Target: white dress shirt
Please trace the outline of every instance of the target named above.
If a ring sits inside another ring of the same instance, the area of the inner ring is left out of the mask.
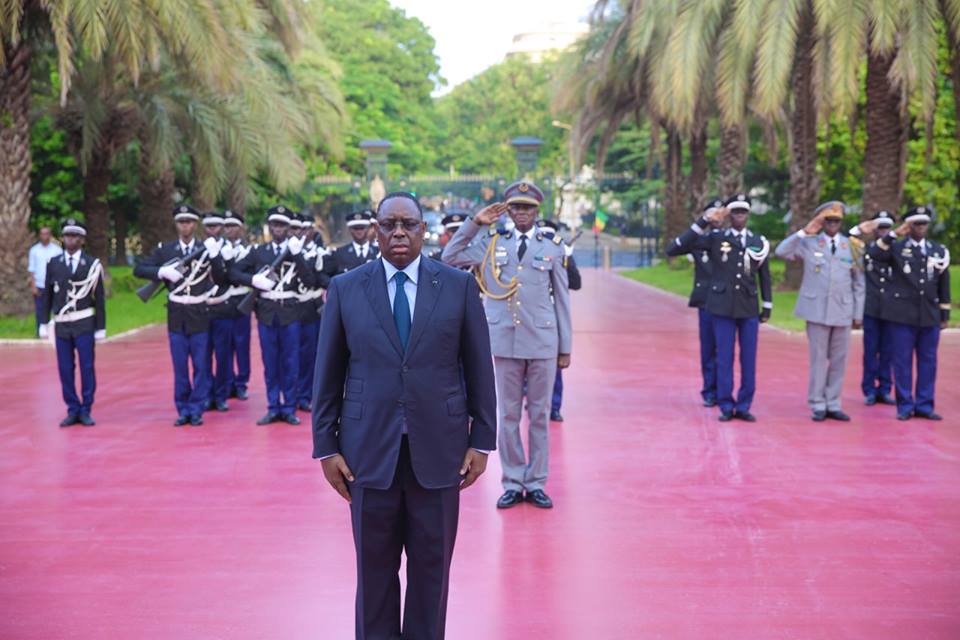
[[[45,288],[46,270],[49,260],[62,254],[63,251],[60,245],[51,240],[46,246],[39,242],[35,244],[29,249],[28,256],[28,269],[34,277],[34,283],[37,289]]]
[[[185,255],[193,251],[195,244],[194,240],[190,239],[192,240],[186,245],[181,239],[179,242],[179,246],[181,253]]]
[[[361,257],[365,259],[369,253],[370,247],[369,241],[361,245],[353,241],[353,247],[356,255]]]
[[[71,273],[71,274],[75,274],[79,265],[80,251],[78,250],[71,255],[68,251],[65,256],[67,266]]]

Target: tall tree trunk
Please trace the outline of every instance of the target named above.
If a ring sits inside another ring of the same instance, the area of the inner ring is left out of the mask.
[[[889,72],[895,58],[895,52],[880,55],[868,53],[866,85],[866,144],[864,158],[864,183],[862,215],[866,219],[879,210],[898,211],[901,203],[906,162],[907,122],[902,92],[890,82]]]
[[[0,34],[0,40],[7,66],[0,68],[0,283],[0,315],[24,315],[32,310],[31,284],[27,258],[32,238],[29,227],[30,209],[30,180],[31,164],[29,113],[30,107],[30,69],[31,51],[25,38],[16,45],[8,45],[5,34]]]
[[[743,127],[739,125],[723,126],[721,132],[718,168],[718,173],[716,184],[719,197],[725,198],[743,190],[743,169],[745,161],[745,137]]]
[[[107,194],[111,179],[112,154],[100,152],[95,152],[88,167],[83,183],[84,198],[83,209],[88,229],[86,244],[86,250],[104,264],[108,263],[109,243],[109,205],[107,199]]]
[[[707,157],[707,135],[706,126],[700,126],[691,136],[689,143],[690,163],[689,186],[687,214],[697,216],[707,199],[706,191],[708,174]]]
[[[126,246],[128,230],[128,224],[127,213],[124,211],[115,211],[113,216],[114,226],[114,239],[115,237],[113,264],[124,266],[127,265],[127,259]]]
[[[175,181],[174,171],[169,167],[159,172],[150,168],[141,161],[138,190],[142,205],[140,217],[141,252],[148,255],[159,243],[174,239],[176,235],[171,213],[174,203]]]
[[[815,25],[811,0],[807,0],[799,21],[795,56],[792,74],[792,91],[794,106],[790,124],[790,189],[789,198],[791,213],[791,231],[804,227],[811,218],[819,196],[819,178],[816,167],[817,109],[813,85]],[[802,262],[790,261],[787,265],[783,286],[793,290],[799,287],[802,276]]]
[[[666,190],[664,200],[664,238],[666,242],[670,242],[681,233],[688,223],[683,185],[682,159],[683,151],[682,139],[678,131],[671,124],[667,126],[666,180]]]
[[[231,179],[226,192],[227,208],[234,212],[244,216],[246,215],[247,181],[247,177],[239,172],[235,172]]]

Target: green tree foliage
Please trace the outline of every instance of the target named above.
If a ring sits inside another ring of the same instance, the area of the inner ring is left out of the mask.
[[[82,180],[75,157],[68,147],[65,133],[56,127],[52,118],[44,115],[36,121],[31,130],[31,151],[33,158],[33,168],[31,174],[31,229],[36,230],[43,226],[50,226],[57,230],[61,220],[68,217],[82,218],[81,212],[83,199]]]

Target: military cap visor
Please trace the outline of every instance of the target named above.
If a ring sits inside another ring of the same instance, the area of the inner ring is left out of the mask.
[[[224,218],[214,213],[205,214],[203,218],[203,223],[205,226],[210,225],[222,225],[226,222]]]
[[[200,221],[200,214],[192,207],[188,205],[181,205],[173,209],[173,215],[175,222],[190,221]]]
[[[537,186],[532,183],[524,181],[519,181],[508,186],[504,191],[504,199],[506,204],[527,204],[535,206],[542,204],[544,197],[542,192]]]
[[[931,220],[930,211],[929,207],[919,206],[908,211],[904,219],[905,222],[909,224],[920,223],[929,223]]]
[[[268,214],[267,221],[283,224],[290,225],[295,213],[288,208],[282,205],[278,205],[268,210]]]
[[[62,235],[76,235],[85,237],[87,233],[85,226],[81,223],[73,219],[68,219],[62,224],[61,231]]]
[[[372,216],[367,212],[355,212],[347,215],[347,220],[346,225],[348,228],[361,227],[366,227],[370,225]]]
[[[845,205],[839,201],[829,201],[818,206],[815,210],[815,215],[818,215],[822,212],[826,212],[824,215],[824,219],[829,219],[842,220],[846,209]]]
[[[895,220],[893,215],[889,212],[885,210],[882,210],[877,212],[872,216],[872,220],[876,220],[879,226],[884,226],[889,227],[893,225]]]

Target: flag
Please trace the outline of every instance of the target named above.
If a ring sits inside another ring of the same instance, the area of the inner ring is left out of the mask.
[[[597,209],[595,216],[595,219],[593,227],[593,232],[598,233],[602,232],[605,228],[606,224],[608,220],[608,215],[601,210]]]

